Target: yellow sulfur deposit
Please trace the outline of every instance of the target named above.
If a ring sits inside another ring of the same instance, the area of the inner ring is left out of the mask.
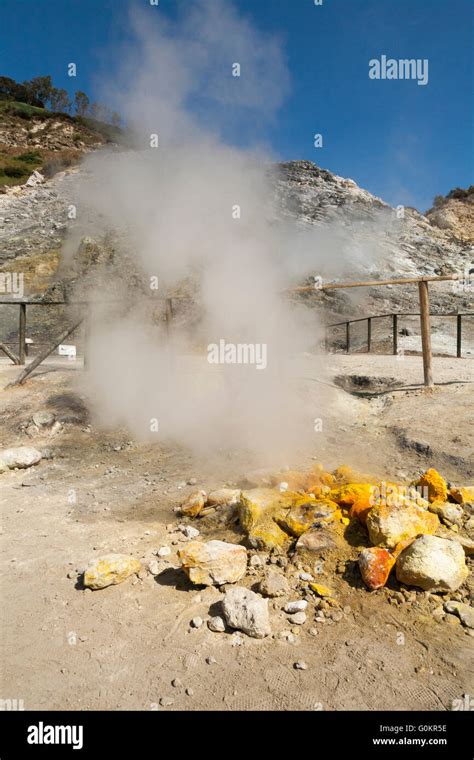
[[[137,560],[126,555],[120,554],[109,554],[96,559],[92,562],[85,572],[83,581],[85,586],[95,590],[102,589],[108,586],[118,584],[122,582],[131,575],[140,571],[141,567],[141,563]]]
[[[272,481],[273,485],[277,486],[281,483],[286,483],[289,491],[304,491],[307,483],[307,476],[305,473],[298,471],[284,471],[272,476]]]
[[[373,492],[373,485],[369,483],[348,483],[332,489],[329,494],[329,498],[337,503],[341,506],[349,507],[353,505],[355,501],[362,499],[367,499],[371,497]]]
[[[474,486],[466,486],[468,487],[451,488],[449,493],[451,498],[459,504],[463,505],[470,502],[474,502]]]
[[[301,495],[291,492],[281,492],[277,489],[263,488],[257,488],[249,490],[242,491],[240,503],[238,507],[239,520],[242,526],[245,531],[251,531],[264,517],[272,519],[283,507],[289,509],[297,500],[302,498]]]
[[[438,501],[447,502],[447,484],[445,480],[434,468],[430,468],[424,473],[416,484],[417,486],[426,487],[428,490],[428,500],[431,502]]]
[[[326,586],[312,582],[308,583],[312,591],[322,598],[333,598],[333,591]]]
[[[201,490],[198,490],[189,495],[187,499],[181,504],[181,513],[189,517],[195,517],[200,514],[204,507],[206,503],[207,496],[205,492]]]
[[[367,526],[371,542],[375,545],[393,548],[401,542],[421,534],[433,534],[439,528],[439,521],[436,515],[414,504],[397,504],[393,506],[382,504],[373,507],[367,515]]]
[[[254,548],[263,549],[269,551],[273,549],[282,548],[289,539],[288,533],[287,535],[271,517],[258,524],[251,529],[248,534],[249,541]]]
[[[308,498],[304,498],[298,500],[292,508],[282,515],[276,515],[275,518],[280,527],[292,536],[299,537],[313,526],[317,522],[323,524],[330,522],[334,519],[334,513],[338,509],[338,505],[334,502],[321,500],[308,500]]]

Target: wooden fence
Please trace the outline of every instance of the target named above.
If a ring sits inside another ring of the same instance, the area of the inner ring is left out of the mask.
[[[351,333],[350,328],[352,324],[366,322],[367,324],[367,353],[370,353],[372,349],[372,325],[374,320],[381,319],[391,319],[392,325],[392,354],[398,355],[398,342],[399,320],[403,317],[421,317],[420,312],[404,312],[402,313],[390,313],[359,318],[333,323],[326,325],[325,344],[326,350],[329,351],[331,342],[330,337],[330,332],[331,328],[345,326],[345,352],[350,354],[351,346]],[[474,312],[452,313],[442,313],[430,314],[430,318],[447,317],[456,318],[456,354],[457,358],[462,358],[462,321],[463,317],[474,317]]]

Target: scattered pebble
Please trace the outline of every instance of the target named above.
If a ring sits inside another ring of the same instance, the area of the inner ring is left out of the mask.
[[[190,539],[196,538],[200,535],[200,531],[192,526],[180,526],[180,530],[183,535]]]
[[[217,660],[212,656],[208,656],[206,659],[206,663],[210,665],[213,664],[217,663]]]
[[[290,643],[295,643],[297,640],[297,636],[291,631],[290,631],[285,630],[280,632],[279,637],[284,640],[288,641]]]
[[[289,602],[285,605],[284,610],[287,613],[291,614],[304,611],[307,608],[308,602],[304,600],[296,600],[298,601]]]
[[[182,683],[180,679],[179,678],[175,678],[171,683],[173,687],[178,688],[182,686]]]
[[[209,619],[207,625],[208,623],[208,627],[211,631],[218,632],[225,632],[225,623],[222,617],[218,616],[214,616]]]
[[[162,697],[159,702],[161,706],[166,707],[170,706],[174,704],[174,699],[170,697]]]
[[[190,687],[187,687],[185,691],[186,695],[190,696],[191,698],[194,694],[194,690]]]
[[[307,670],[308,668],[307,663],[303,661],[299,661],[294,663],[294,668],[298,670]]]
[[[163,546],[157,551],[157,555],[160,557],[162,557],[169,556],[171,553],[171,548],[168,546]]]
[[[201,617],[197,616],[191,620],[191,626],[197,629],[201,628],[203,624],[203,620]]]
[[[302,625],[306,622],[307,618],[306,614],[302,611],[299,611],[289,616],[289,621],[296,625]]]

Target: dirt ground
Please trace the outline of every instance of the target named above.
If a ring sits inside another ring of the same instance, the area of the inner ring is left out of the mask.
[[[172,511],[195,486],[182,484],[192,478],[205,490],[233,482],[257,464],[238,452],[222,461],[217,471],[174,444],[140,445],[124,431],[102,432],[96,429],[75,389],[81,364],[51,359],[22,387],[0,391],[0,446],[31,445],[49,452],[37,467],[0,474],[2,559],[2,698],[23,699],[25,709],[310,710],[447,710],[465,694],[473,694],[472,637],[452,614],[439,623],[431,613],[442,604],[442,597],[419,592],[404,595],[393,578],[387,588],[371,593],[364,588],[354,564],[359,549],[354,541],[344,573],[329,565],[317,578],[331,587],[344,612],[342,619],[316,625],[311,601],[305,626],[290,626],[282,609],[285,599],[270,601],[273,636],[260,641],[243,636],[240,646],[233,635],[190,626],[192,617],[213,615],[223,594],[217,589],[192,587],[179,569],[176,551],[186,538],[174,530],[181,521]],[[326,358],[326,378],[322,381],[310,356],[304,380],[308,393],[317,399],[323,384],[329,394],[321,442],[287,464],[301,469],[317,460],[331,468],[344,463],[386,478],[411,479],[428,466],[436,466],[452,483],[474,482],[474,459],[472,447],[474,360],[434,359],[435,390],[423,391],[421,357],[331,355]],[[122,584],[94,592],[81,586],[79,573],[93,556],[120,551],[148,562],[163,545],[171,546],[171,556],[161,560],[158,575],[144,572]],[[30,440],[23,428],[38,409],[51,409],[62,422],[62,429],[53,437],[46,433]],[[194,521],[203,536],[242,540],[236,528],[219,526],[206,518]],[[0,388],[19,372],[4,359],[0,359]],[[298,599],[298,568],[290,569],[291,599]],[[295,663],[304,660],[307,670],[295,670]],[[259,573],[243,581],[253,586]]]

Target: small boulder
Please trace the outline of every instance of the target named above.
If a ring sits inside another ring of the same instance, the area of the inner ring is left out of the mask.
[[[25,446],[25,447],[10,448],[3,450],[0,454],[0,458],[10,469],[19,468],[23,469],[35,465],[41,461],[42,457],[41,452],[34,448]]]
[[[260,582],[259,589],[262,594],[267,597],[274,598],[282,596],[289,592],[290,589],[289,584],[285,576],[281,573],[274,570],[269,570],[264,579]]]
[[[464,551],[459,543],[435,536],[429,535],[422,535],[410,544],[399,556],[396,566],[396,576],[398,581],[407,585],[417,586],[427,591],[455,591],[466,580],[469,571],[466,565]]]
[[[380,547],[372,547],[361,550],[358,561],[360,570],[363,581],[370,590],[374,590],[385,586],[391,570],[395,564],[396,558],[387,549]]]
[[[474,486],[466,486],[468,487],[451,488],[450,495],[458,504],[465,505],[472,503],[474,503]]]
[[[185,501],[181,504],[180,509],[181,514],[191,517],[196,517],[203,509],[206,503],[206,492],[202,490],[198,490],[189,495]]]
[[[47,428],[52,426],[55,420],[54,415],[48,411],[43,410],[35,413],[32,418],[34,425],[38,428]]]
[[[474,628],[474,608],[468,604],[457,601],[447,601],[444,605],[444,610],[449,613],[458,615],[463,625],[472,629]]]
[[[297,499],[302,499],[301,495],[292,493],[281,493],[273,489],[259,488],[246,491],[242,491],[238,508],[239,521],[243,529],[247,534],[251,545],[256,548],[268,551],[281,548],[289,541],[289,537],[279,526],[274,519],[284,513],[284,509],[290,509]]]
[[[207,505],[220,507],[224,506],[229,507],[236,506],[240,501],[240,489],[221,488],[210,492],[207,499]]]
[[[431,502],[439,501],[446,502],[448,494],[447,489],[447,484],[445,480],[434,468],[430,468],[425,472],[417,482],[416,485],[427,489],[428,493],[428,500]]]
[[[259,595],[248,589],[243,587],[235,587],[226,591],[223,602],[223,610],[225,619],[229,627],[242,631],[248,635],[255,638],[262,638],[271,635],[271,629],[268,608],[268,600],[264,599]]]
[[[439,528],[438,516],[413,503],[389,505],[383,504],[374,506],[368,514],[367,519],[367,526],[371,542],[375,545],[383,545],[389,548],[394,548],[398,543],[421,534],[432,534]]]
[[[334,502],[328,501],[318,501],[308,498],[307,500],[303,500],[292,508],[285,514],[276,518],[279,525],[284,531],[297,538],[301,536],[316,524],[326,524],[332,522],[334,518],[334,513],[338,509],[338,505]]]
[[[253,548],[268,551],[283,548],[289,540],[288,535],[272,519],[267,522],[263,521],[255,526],[248,534],[249,542]]]
[[[299,554],[305,553],[316,554],[323,554],[336,550],[338,547],[337,535],[331,529],[325,528],[312,528],[304,533],[298,540],[296,544],[296,549]]]
[[[453,524],[461,526],[464,513],[461,505],[448,502],[435,501],[430,504],[429,510],[438,516],[442,522],[449,525]]]
[[[85,571],[83,581],[85,586],[95,590],[102,589],[111,585],[116,585],[122,582],[131,575],[135,573],[139,573],[141,569],[141,563],[137,560],[126,555],[120,554],[109,554],[95,559],[88,567]]]
[[[245,575],[247,567],[247,553],[244,546],[217,540],[212,540],[205,543],[200,541],[191,541],[182,549],[177,552],[184,571],[193,583],[199,585],[221,585],[227,583],[235,583]]]

